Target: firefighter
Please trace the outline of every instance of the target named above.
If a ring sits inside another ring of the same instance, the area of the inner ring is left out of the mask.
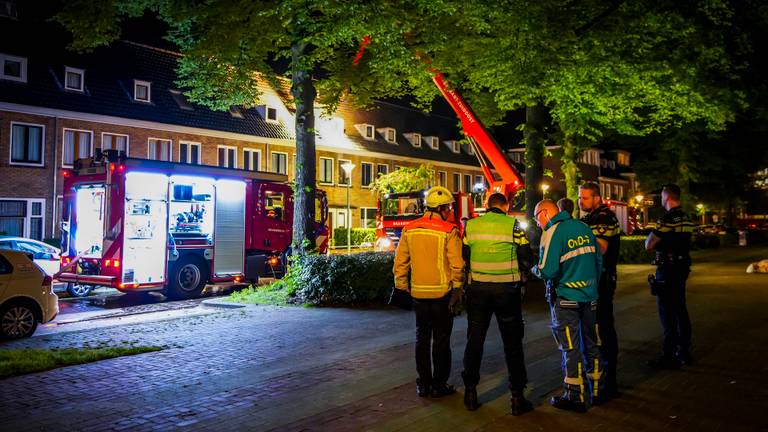
[[[651,281],[651,291],[656,295],[659,314],[663,332],[663,349],[661,357],[648,361],[650,367],[665,369],[680,369],[680,362],[690,366],[693,362],[690,351],[691,345],[691,324],[686,304],[685,288],[691,265],[690,245],[694,224],[680,206],[681,191],[678,185],[668,184],[662,188],[662,205],[667,211],[659,220],[656,227],[649,235],[645,243],[646,250],[655,252],[655,263],[657,267],[655,274]]]
[[[596,344],[595,315],[597,300],[597,289],[602,266],[602,258],[597,248],[595,237],[587,225],[573,218],[565,211],[559,211],[551,200],[543,200],[536,205],[534,215],[537,223],[544,231],[541,240],[539,262],[532,270],[535,274],[545,280],[548,301],[551,307],[552,329],[555,340],[562,353],[562,368],[564,372],[564,394],[550,398],[550,402],[555,408],[586,413],[586,393],[590,392],[592,405],[600,405],[604,400],[604,380],[599,350]]]
[[[436,186],[428,190],[426,196],[427,210],[422,218],[415,220],[404,227],[396,252],[393,270],[395,278],[395,288],[411,292],[416,318],[416,344],[417,392],[420,397],[439,397],[455,393],[454,387],[447,384],[451,367],[450,337],[452,332],[454,315],[458,313],[463,292],[464,274],[464,261],[462,257],[462,245],[457,226],[447,221],[452,214],[454,199],[450,191],[443,187]]]
[[[621,230],[616,214],[603,203],[599,186],[591,181],[579,186],[579,194],[578,203],[580,210],[586,213],[581,220],[591,228],[593,234],[596,238],[602,258],[603,265],[598,290],[598,299],[596,315],[596,322],[598,338],[597,342],[605,365],[606,385],[606,396],[615,398],[621,395],[618,390],[617,377],[618,341],[615,325],[613,304],[617,283],[617,266],[620,244],[620,234]]]
[[[509,381],[511,412],[517,416],[533,410],[533,406],[523,395],[527,380],[523,349],[524,327],[521,304],[521,291],[524,280],[523,274],[528,272],[533,264],[533,258],[528,240],[514,217],[507,216],[509,203],[503,194],[495,193],[488,198],[486,215],[467,222],[463,244],[468,246],[468,258],[471,283],[467,290],[468,337],[463,360],[464,368],[462,375],[465,386],[464,404],[468,410],[473,411],[479,408],[476,387],[479,381],[483,347],[492,316],[495,313],[503,343]]]

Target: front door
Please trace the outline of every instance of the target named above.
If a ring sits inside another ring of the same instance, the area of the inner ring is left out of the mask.
[[[351,220],[348,216],[347,209],[345,208],[329,208],[329,215],[331,231],[331,238],[334,239],[335,238],[334,233],[337,228],[346,228],[351,224]]]

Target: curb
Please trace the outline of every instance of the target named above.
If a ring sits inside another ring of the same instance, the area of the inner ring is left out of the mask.
[[[217,299],[206,299],[201,302],[201,306],[211,308],[234,309],[247,307],[245,304],[227,302]]]

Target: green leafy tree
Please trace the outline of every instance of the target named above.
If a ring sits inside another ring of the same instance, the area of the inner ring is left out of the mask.
[[[410,192],[417,191],[424,189],[429,185],[434,183],[434,172],[429,165],[421,165],[417,167],[402,167],[387,174],[381,175],[373,182],[372,186],[373,190],[381,194]]]

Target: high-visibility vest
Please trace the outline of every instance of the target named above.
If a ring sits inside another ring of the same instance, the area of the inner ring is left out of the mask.
[[[516,282],[521,280],[517,259],[517,244],[514,236],[515,218],[507,215],[494,212],[490,212],[479,218],[469,220],[466,226],[464,243],[471,248],[470,265],[472,280],[480,282]]]

